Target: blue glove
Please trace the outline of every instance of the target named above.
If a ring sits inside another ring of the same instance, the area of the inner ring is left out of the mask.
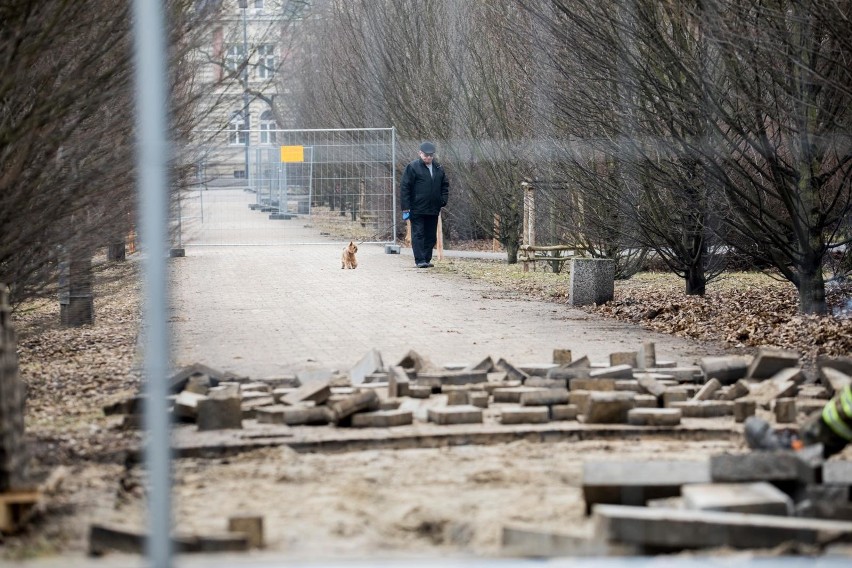
[[[403,211],[402,214],[402,218],[404,221],[409,219],[410,215],[410,212],[408,211]]]

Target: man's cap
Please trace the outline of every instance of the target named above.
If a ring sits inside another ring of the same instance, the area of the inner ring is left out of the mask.
[[[423,142],[420,146],[420,151],[427,154],[431,154],[435,153],[436,149],[435,145],[433,143],[426,141],[427,142]]]

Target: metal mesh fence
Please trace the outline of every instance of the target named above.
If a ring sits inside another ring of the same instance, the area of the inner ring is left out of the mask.
[[[179,195],[175,216],[179,241],[187,245],[254,245],[295,244],[305,237],[306,224],[333,238],[372,242],[392,242],[396,233],[394,162],[395,158],[395,134],[392,128],[366,129],[266,130],[251,133],[247,152],[245,144],[208,144],[198,148],[197,183]]]

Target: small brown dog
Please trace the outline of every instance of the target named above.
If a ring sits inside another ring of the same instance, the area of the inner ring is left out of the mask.
[[[347,269],[345,268],[353,269],[357,268],[357,261],[355,256],[358,250],[357,245],[351,240],[350,242],[344,249],[342,253],[341,262],[341,269]]]

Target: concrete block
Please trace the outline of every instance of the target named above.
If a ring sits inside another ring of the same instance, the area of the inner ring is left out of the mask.
[[[633,367],[629,365],[623,364],[622,365],[612,366],[592,371],[590,374],[591,379],[611,378],[612,379],[633,379]]]
[[[714,395],[722,386],[718,379],[712,378],[705,383],[693,397],[693,401],[699,401],[714,399]]]
[[[290,405],[296,405],[300,403],[310,401],[318,405],[324,404],[328,400],[332,393],[330,384],[327,382],[320,383],[306,384],[301,387],[292,393],[282,398],[284,403]]]
[[[644,392],[640,386],[638,380],[624,379],[622,380],[616,380],[614,387],[616,391],[625,391],[639,393]]]
[[[721,384],[726,385],[731,384],[743,378],[747,375],[752,358],[748,356],[739,356],[734,355],[730,356],[705,357],[700,360],[699,365],[706,379],[717,378]]]
[[[628,424],[639,426],[676,426],[680,424],[682,414],[679,409],[663,408],[634,408],[628,411],[627,420]]]
[[[651,341],[643,341],[642,345],[639,350],[637,356],[637,368],[642,369],[651,369],[657,367],[658,365],[656,357],[655,343]]]
[[[546,377],[548,372],[551,370],[559,367],[559,365],[554,363],[528,363],[517,366],[519,370],[525,373],[530,377]]]
[[[723,416],[729,416],[733,414],[734,403],[729,401],[686,401],[684,402],[672,402],[669,408],[676,408],[681,410],[683,417],[694,418],[709,418]]]
[[[264,543],[263,516],[253,516],[241,515],[239,516],[233,516],[228,518],[228,532],[243,533],[248,539],[250,548],[264,548]]]
[[[177,420],[193,422],[197,419],[198,411],[198,405],[199,401],[206,399],[208,396],[188,391],[182,391],[176,396],[173,408],[173,414]]]
[[[508,374],[504,371],[492,371],[487,373],[487,382],[490,383],[497,384],[501,386],[519,386],[524,383],[520,380],[510,380]],[[513,383],[510,385],[504,385],[501,383]]]
[[[185,391],[198,394],[205,395],[212,386],[216,386],[210,376],[204,373],[196,373],[188,377],[184,390]]]
[[[298,425],[328,425],[332,420],[333,416],[329,408],[324,406],[295,406],[291,407],[286,407],[282,410],[279,409],[280,417],[276,417],[276,420],[281,420],[281,423],[293,426]]]
[[[722,454],[710,457],[710,469],[712,480],[716,482],[792,481],[797,481],[805,483],[814,483],[819,465],[798,452],[778,450],[780,451],[759,451],[742,454]]]
[[[746,378],[755,379],[766,379],[771,377],[783,369],[793,367],[798,367],[800,363],[801,353],[793,350],[786,350],[774,348],[760,347],[748,369]]]
[[[261,378],[261,381],[269,385],[273,390],[283,388],[295,389],[301,386],[301,382],[299,378],[295,375],[281,375]]]
[[[783,424],[795,423],[797,419],[797,413],[796,398],[780,398],[775,401],[774,409],[775,419],[776,423]]]
[[[469,402],[470,404],[479,408],[488,408],[489,400],[490,396],[489,393],[482,391],[472,391],[468,394]]]
[[[822,411],[827,401],[820,399],[810,399],[796,398],[796,405],[798,413],[807,416],[817,413]]]
[[[255,410],[255,418],[259,424],[285,424],[284,419],[284,411],[290,406],[279,404],[259,408]]]
[[[398,398],[393,399],[389,398],[384,400],[380,400],[378,410],[386,411],[389,410],[396,410],[400,407],[402,400]]]
[[[664,369],[675,368],[678,366],[677,361],[671,360],[663,360],[657,359],[654,369]]]
[[[532,376],[524,382],[524,386],[533,387],[555,389],[567,389],[567,380],[555,379],[537,376]]]
[[[852,521],[852,502],[850,502],[850,485],[810,484],[796,495],[795,515],[799,517],[807,517],[848,521]]]
[[[497,370],[506,372],[509,380],[519,380],[522,382],[529,378],[527,374],[514,366],[504,359],[499,359],[495,365],[495,369]]]
[[[637,394],[634,398],[635,408],[659,408],[659,399],[653,395],[645,394]]]
[[[662,400],[664,407],[672,407],[676,403],[684,402],[688,401],[689,397],[688,393],[682,390],[677,390],[670,388],[663,393]]]
[[[198,430],[203,431],[225,429],[241,429],[243,413],[241,406],[241,400],[237,397],[220,399],[212,398],[206,398],[198,401],[197,406],[197,420]]]
[[[466,367],[465,370],[472,371],[483,371],[489,373],[493,371],[495,367],[495,365],[491,357],[488,356],[476,364],[472,364]]]
[[[650,371],[660,372],[671,377],[675,380],[681,383],[688,383],[701,382],[703,378],[703,372],[700,366],[685,366],[683,367],[675,367],[660,369],[660,368],[649,370]]]
[[[320,384],[333,381],[332,380],[337,372],[327,368],[307,368],[296,370],[296,377],[298,385],[293,386],[300,386],[308,384]]]
[[[508,424],[545,423],[550,421],[550,412],[546,406],[536,406],[532,407],[507,407],[500,410],[500,422],[503,424]]]
[[[240,406],[243,418],[250,419],[255,417],[255,413],[256,409],[276,404],[275,403],[274,397],[270,395],[265,395],[262,393],[258,393],[254,395],[249,392],[249,396],[242,398]]]
[[[388,394],[389,398],[394,398],[402,396],[407,396],[408,387],[410,384],[408,375],[402,367],[398,366],[390,366],[388,370]],[[405,386],[401,388],[400,384],[404,384]],[[405,394],[400,392],[405,390]]]
[[[680,496],[681,486],[690,483],[707,483],[711,482],[709,463],[705,461],[675,461],[665,460],[643,461],[597,461],[591,460],[583,463],[582,490],[588,512],[593,505],[602,503],[644,506],[647,500]]]
[[[367,374],[361,386],[365,386],[373,384],[387,384],[388,380],[388,374],[384,372],[375,372],[373,373]]]
[[[549,406],[557,404],[567,404],[569,400],[569,393],[567,389],[562,390],[554,389],[547,389],[542,391],[532,391],[522,392],[519,403],[523,406]]]
[[[275,403],[284,404],[288,404],[286,397],[296,392],[299,389],[293,388],[277,388],[272,391],[272,395]]]
[[[714,511],[767,515],[790,516],[793,511],[793,501],[789,496],[768,482],[749,483],[691,484],[682,486],[682,497],[685,508],[691,510]]]
[[[482,423],[483,419],[482,409],[470,405],[466,406],[459,406],[435,408],[428,409],[428,421],[442,425],[459,424]]]
[[[820,370],[820,374],[824,387],[831,397],[835,393],[841,391],[847,385],[852,383],[852,376],[840,370],[829,367],[822,367]]]
[[[755,415],[757,405],[756,401],[748,399],[739,399],[734,402],[734,409],[733,411],[735,422],[739,423],[743,423],[747,418]]]
[[[580,414],[585,414],[587,409],[589,399],[592,391],[580,390],[569,391],[569,403],[578,407]]]
[[[572,351],[569,349],[554,349],[553,352],[552,362],[558,365],[563,365],[572,363]]]
[[[571,267],[569,290],[569,303],[574,306],[578,306],[594,304],[603,304],[613,299],[614,293],[615,261],[611,259],[575,258],[570,261]]]
[[[375,391],[370,390],[360,392],[345,399],[328,405],[332,415],[332,421],[338,424],[357,412],[376,410],[379,404],[379,398]]]
[[[426,358],[422,356],[414,350],[409,350],[407,354],[402,357],[396,365],[401,367],[407,370],[412,369],[415,373],[425,369],[435,368],[434,364]]]
[[[268,384],[261,382],[252,382],[250,383],[243,383],[239,385],[240,393],[244,396],[248,393],[253,393],[258,394],[268,395],[272,393],[272,388]]]
[[[722,400],[732,401],[750,394],[749,384],[746,380],[741,379],[727,387],[727,389],[721,397]]]
[[[575,378],[568,381],[569,386],[569,390],[598,391],[615,391],[616,379],[608,378]]]
[[[628,411],[635,406],[635,393],[619,392],[591,392],[584,415],[584,421],[587,423],[626,423]]]
[[[187,383],[190,376],[197,374],[204,374],[210,377],[212,383],[211,386],[216,386],[219,381],[223,380],[225,373],[216,369],[211,368],[199,363],[196,363],[191,365],[184,367],[173,375],[169,380],[169,392],[175,394],[183,390]]]
[[[495,403],[520,403],[521,397],[524,393],[533,392],[547,392],[552,389],[547,389],[535,387],[531,387],[519,386],[521,387],[505,388],[497,388],[492,393],[493,399]]]
[[[355,385],[362,383],[369,374],[383,371],[384,366],[381,355],[379,351],[375,349],[371,349],[350,369],[349,374],[352,384]]]
[[[448,405],[465,405],[469,404],[469,399],[468,392],[461,390],[453,390],[446,393],[448,397],[447,402]]]
[[[593,530],[607,540],[644,546],[654,549],[678,550],[695,548],[728,547],[742,549],[773,548],[788,542],[814,545],[823,544],[826,535],[830,534],[839,541],[848,542],[852,537],[852,523],[848,522],[783,517],[768,515],[749,515],[710,511],[672,510],[614,505],[596,505],[593,512],[595,526]]]
[[[413,384],[409,386],[408,395],[410,398],[425,399],[430,397],[432,393],[432,387],[428,386],[416,385]]]
[[[659,377],[652,373],[636,373],[635,376],[642,392],[658,397],[663,396],[667,389],[663,383],[657,378]]]
[[[642,551],[637,547],[631,547],[614,543],[608,543],[600,539],[559,533],[550,530],[527,527],[509,527],[504,526],[502,530],[500,554],[505,557],[523,558],[581,557],[638,556]]]
[[[589,367],[571,367],[562,365],[549,371],[548,372],[547,378],[566,381],[577,378],[589,378],[592,369]]]
[[[550,420],[557,421],[576,420],[579,413],[579,408],[573,404],[566,404],[564,405],[556,405],[550,406]]]
[[[352,427],[381,427],[386,428],[413,424],[413,414],[411,411],[399,410],[380,410],[378,411],[357,413],[352,416]]]
[[[786,398],[795,396],[798,391],[798,387],[796,383],[792,381],[785,381],[781,382],[774,379],[770,379],[755,383],[749,383],[749,391],[748,398],[756,400],[763,405],[767,405],[773,400],[777,398]]]
[[[825,462],[822,467],[822,479],[825,484],[843,485],[852,487],[852,461],[844,461],[833,459]]]
[[[434,388],[446,385],[454,386],[481,383],[485,383],[488,380],[486,371],[453,371],[446,370],[442,371],[427,371],[419,372],[413,382],[413,384],[430,386]]]
[[[610,353],[609,358],[609,363],[611,367],[623,365],[628,365],[632,368],[636,368],[638,365],[638,353],[634,351],[632,352],[618,352]]]

